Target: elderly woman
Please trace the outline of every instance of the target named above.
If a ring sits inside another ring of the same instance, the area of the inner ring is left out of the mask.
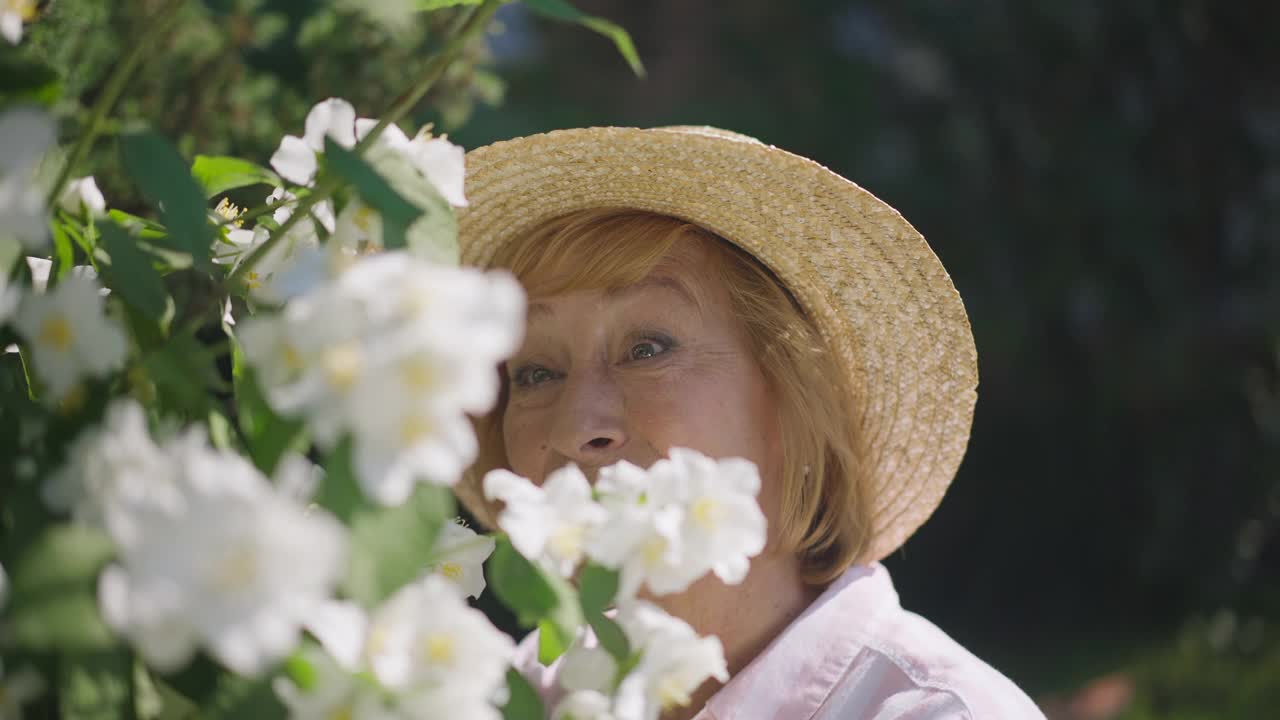
[[[1018,688],[927,621],[902,609],[882,560],[900,546],[937,507],[965,452],[976,395],[976,356],[966,313],[949,277],[924,240],[897,212],[859,187],[811,161],[748,138],[711,128],[597,128],[561,131],[494,144],[468,155],[467,208],[459,219],[464,263],[510,269],[529,292],[528,331],[522,349],[507,363],[500,405],[479,423],[482,459],[459,492],[482,520],[494,517],[478,491],[478,478],[500,466],[536,481],[573,462],[591,475],[620,459],[647,467],[674,447],[689,447],[714,457],[744,457],[759,466],[769,542],[741,585],[727,586],[711,575],[659,603],[700,632],[720,637],[732,679],[721,687],[709,680],[674,717],[800,720],[1038,718],[1042,715]],[[527,639],[521,668],[544,692],[555,693],[555,668],[542,668]]]

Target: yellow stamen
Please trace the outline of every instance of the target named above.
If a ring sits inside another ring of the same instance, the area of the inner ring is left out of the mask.
[[[371,209],[367,207],[360,207],[355,212],[352,219],[355,226],[360,230],[366,233],[371,232],[372,223],[377,217],[375,212]]]
[[[652,566],[658,564],[662,559],[667,547],[667,541],[661,537],[650,540],[642,549],[641,556],[646,565]]]
[[[335,709],[327,716],[327,720],[352,720],[354,714],[354,710],[351,704],[345,704]]]
[[[330,384],[340,391],[346,391],[351,389],[359,379],[363,365],[363,355],[359,346],[354,343],[347,343],[330,349],[324,354],[323,367],[327,378]]]
[[[446,635],[431,635],[425,642],[428,661],[437,664],[448,664],[455,658],[455,646],[453,638]]]
[[[436,426],[430,420],[418,415],[410,415],[402,418],[400,429],[401,442],[404,447],[411,447],[434,432]]]
[[[659,681],[655,689],[661,707],[664,711],[673,707],[687,705],[691,699],[689,693],[684,689],[676,678],[667,675]]]
[[[41,328],[39,338],[42,343],[49,345],[61,352],[69,350],[73,340],[73,330],[69,321],[63,316],[59,314],[54,314],[47,317]]]
[[[585,528],[579,524],[572,526],[561,526],[552,533],[548,540],[548,544],[552,554],[563,559],[576,561],[581,555],[585,532]]]
[[[216,587],[225,591],[234,591],[244,589],[251,585],[258,572],[258,567],[253,549],[244,543],[232,548],[218,563],[214,577]]]
[[[433,365],[422,357],[414,357],[404,361],[400,367],[401,373],[404,381],[411,389],[422,392],[429,391],[435,387],[439,378]]]
[[[263,283],[259,274],[257,271],[248,271],[245,281],[245,289],[254,290],[262,287]]]
[[[454,562],[447,562],[442,565],[440,572],[443,576],[451,580],[457,580],[462,579],[463,571],[460,565]]]
[[[366,655],[372,656],[379,654],[385,650],[389,639],[387,629],[380,625],[375,625],[371,630],[366,645]]]
[[[707,531],[713,531],[716,527],[718,523],[720,515],[720,506],[714,499],[707,497],[702,497],[693,503],[691,510],[691,515],[695,524]]]
[[[231,203],[224,196],[215,208],[215,212],[224,219],[230,221],[234,221],[233,226],[238,228],[242,226],[243,222],[237,218],[244,213],[242,209]]]
[[[295,371],[303,370],[303,358],[296,348],[292,344],[284,343],[281,348],[282,358],[286,367],[290,370]]]

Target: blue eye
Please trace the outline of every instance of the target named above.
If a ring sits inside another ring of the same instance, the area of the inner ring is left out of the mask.
[[[519,387],[530,387],[541,384],[554,379],[554,373],[550,370],[544,367],[533,365],[524,366],[516,370],[512,377],[512,382]]]

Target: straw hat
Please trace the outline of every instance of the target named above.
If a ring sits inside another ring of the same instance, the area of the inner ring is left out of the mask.
[[[753,254],[786,284],[839,358],[851,381],[874,500],[871,557],[879,560],[896,549],[933,513],[958,468],[967,445],[976,397],[976,349],[963,303],[944,268],[921,235],[898,212],[858,186],[814,162],[753,139],[712,128],[681,127],[647,129],[606,127],[557,131],[495,143],[467,154],[466,194],[470,204],[459,213],[459,234],[464,264],[487,266],[500,246],[522,236],[542,221],[578,210],[603,207],[635,208],[673,216],[700,225]]]

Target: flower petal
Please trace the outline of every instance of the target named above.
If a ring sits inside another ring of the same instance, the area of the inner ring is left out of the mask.
[[[277,150],[273,155],[270,161],[271,166],[285,179],[298,185],[307,185],[313,180],[317,169],[316,151],[303,139],[292,135],[287,135],[282,140]]]

